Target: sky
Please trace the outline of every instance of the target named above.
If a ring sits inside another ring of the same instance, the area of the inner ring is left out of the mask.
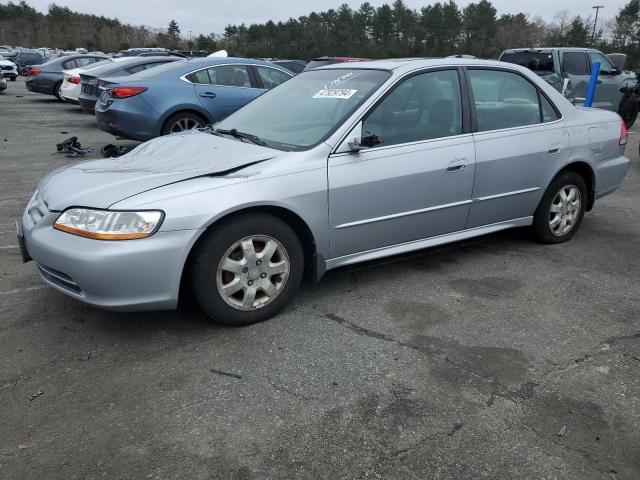
[[[346,2],[352,9],[357,9],[366,0],[212,0],[146,0],[26,0],[29,4],[42,11],[46,11],[48,4],[53,2],[80,12],[118,18],[121,22],[137,25],[165,28],[172,18],[176,20],[184,37],[188,38],[190,29],[193,36],[202,33],[223,33],[226,24],[241,24],[261,23],[270,20],[286,20],[291,17],[296,18],[314,11],[324,11]],[[526,12],[532,17],[539,16],[548,21],[552,19],[558,10],[567,10],[573,15],[587,16],[593,12],[591,5],[603,5],[599,19],[612,19],[627,0],[534,0],[492,0],[494,7],[498,10],[498,14]],[[436,3],[436,0],[404,0],[408,6],[417,10],[428,4]],[[376,7],[386,3],[392,4],[394,0],[368,0]],[[461,9],[471,2],[467,0],[455,0]]]

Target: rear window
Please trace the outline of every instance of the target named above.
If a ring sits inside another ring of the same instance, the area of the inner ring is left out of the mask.
[[[562,67],[564,72],[569,74],[578,75],[589,75],[589,67],[585,53],[581,52],[566,52],[563,54]]]
[[[97,62],[85,65],[81,67],[79,67],[83,70],[88,70],[101,67],[105,65],[107,65],[113,63],[113,61],[111,60],[102,60]]]
[[[337,61],[333,60],[311,60],[307,65],[304,70],[304,71],[313,70],[313,69],[328,65],[335,63],[337,63]]]
[[[535,72],[553,72],[554,68],[553,57],[551,53],[533,52],[510,52],[502,55],[500,59],[502,61],[519,65],[527,68]]]
[[[164,73],[171,70],[181,68],[179,67],[184,67],[187,62],[185,61],[173,61],[156,67],[147,69],[134,74],[129,77],[133,80],[142,80],[154,77]]]

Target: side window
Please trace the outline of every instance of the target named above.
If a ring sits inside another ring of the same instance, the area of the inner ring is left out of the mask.
[[[222,65],[208,69],[211,84],[218,85],[236,87],[246,87],[251,88],[251,83],[248,71],[246,65]]]
[[[62,67],[63,65],[63,69],[68,70],[78,68],[78,66],[75,59],[72,59],[65,62],[63,62]]]
[[[262,81],[264,88],[269,89],[273,88],[291,78],[291,76],[279,70],[273,68],[261,66],[256,66],[258,74]]]
[[[611,74],[613,70],[613,67],[610,61],[603,55],[597,52],[589,52],[588,55],[591,63],[596,62],[600,62],[601,66],[600,73],[605,74]]]
[[[562,65],[562,69],[564,73],[575,75],[589,75],[589,70],[586,55],[582,52],[565,52],[563,55]]]
[[[209,75],[209,69],[204,69],[192,73],[188,76],[189,80],[193,83],[202,84],[209,84],[211,83]]]
[[[476,70],[470,69],[468,73],[474,98],[478,128],[478,131],[487,131],[535,124],[540,122],[540,108],[537,88],[523,77],[515,73],[495,70]]]
[[[78,68],[95,62],[94,58],[88,57],[85,57],[81,58],[76,58],[75,60],[77,67]]]
[[[363,135],[373,135],[377,136],[381,146],[391,145],[458,135],[462,132],[462,111],[460,87],[457,70],[444,70],[416,75],[405,80],[388,95],[369,113],[363,123]]]
[[[559,117],[556,111],[553,107],[548,99],[544,95],[540,94],[540,102],[542,110],[542,118],[544,123],[549,122],[557,120]]]

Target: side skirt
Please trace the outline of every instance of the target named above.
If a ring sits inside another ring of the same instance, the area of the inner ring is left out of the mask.
[[[529,226],[533,224],[533,216],[528,216],[483,226],[437,236],[370,250],[326,260],[326,270],[330,270],[338,267],[404,253],[459,241],[507,229],[511,228]]]

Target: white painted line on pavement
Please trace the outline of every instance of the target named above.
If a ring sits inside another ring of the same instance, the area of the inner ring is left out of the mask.
[[[9,290],[2,292],[0,292],[0,296],[11,295],[15,294],[28,292],[42,289],[47,287],[44,285],[35,285],[37,286],[33,286],[25,288],[21,288]]]

